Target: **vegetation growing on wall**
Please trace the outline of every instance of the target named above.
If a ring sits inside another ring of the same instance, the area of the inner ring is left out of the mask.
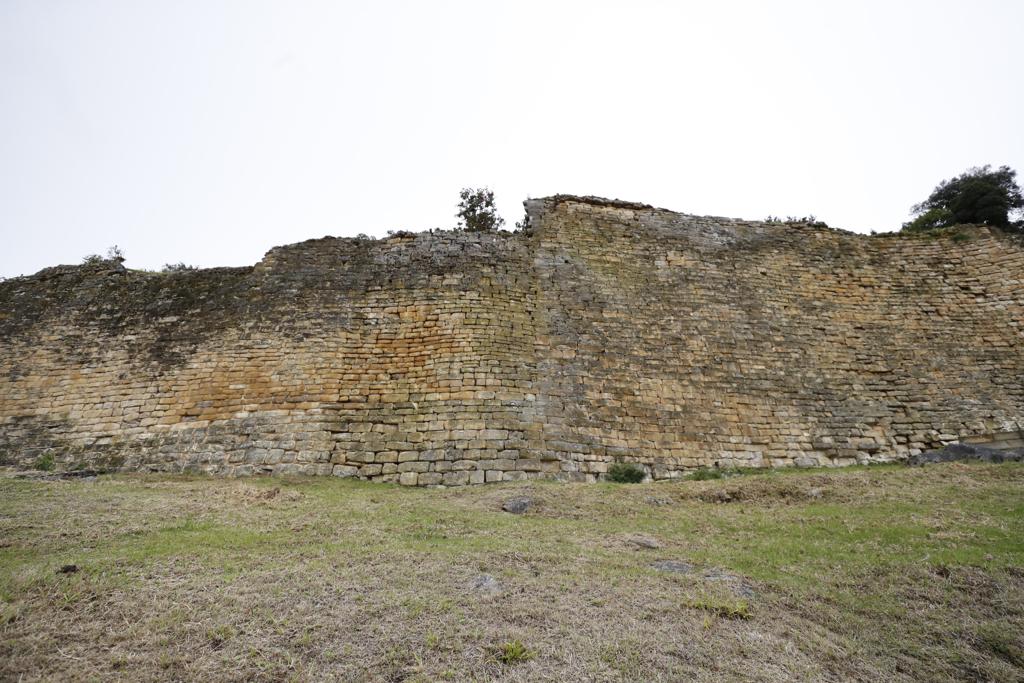
[[[471,232],[499,230],[504,224],[504,219],[499,216],[496,209],[493,191],[488,188],[463,188],[460,192],[460,201],[456,215],[459,220],[457,228]]]
[[[620,483],[638,483],[642,482],[646,475],[644,469],[636,464],[619,462],[613,464],[609,467],[608,474],[608,479],[613,482]]]
[[[993,171],[989,165],[969,169],[955,178],[942,181],[926,200],[912,207],[912,214],[916,217],[903,225],[903,232],[922,232],[945,228],[960,224],[976,224],[993,226],[1012,232],[1024,233],[1024,195],[1016,182],[1016,171],[1004,165]]]
[[[199,269],[195,266],[189,265],[182,262],[172,264],[166,264],[162,267],[161,272],[168,273],[177,273],[195,271]]]
[[[120,263],[124,262],[125,258],[123,251],[115,244],[107,249],[106,253],[102,255],[94,253],[83,257],[83,264],[88,265],[92,265],[110,262],[115,262]]]

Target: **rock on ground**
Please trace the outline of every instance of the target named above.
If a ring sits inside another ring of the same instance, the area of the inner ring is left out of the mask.
[[[528,497],[517,497],[507,500],[502,506],[502,510],[514,514],[524,514],[533,504],[533,499]]]

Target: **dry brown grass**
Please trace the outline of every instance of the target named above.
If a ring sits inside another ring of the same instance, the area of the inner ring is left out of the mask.
[[[1024,465],[944,465],[920,469],[887,468],[745,476],[726,480],[643,485],[528,484],[445,490],[419,490],[332,480],[224,479],[123,476],[86,481],[0,481],[0,680],[273,681],[585,680],[590,681],[887,681],[1022,680],[1024,669]],[[519,494],[537,501],[525,516],[503,513],[500,503]],[[690,571],[660,571],[651,565],[671,559]],[[77,564],[78,572],[56,573],[65,564]]]

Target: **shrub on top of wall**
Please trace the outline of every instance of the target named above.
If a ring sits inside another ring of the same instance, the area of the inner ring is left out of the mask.
[[[631,463],[618,462],[610,465],[607,475],[607,480],[618,483],[640,483],[645,478],[646,474],[645,470],[641,467]]]
[[[198,267],[186,264],[183,261],[178,263],[164,265],[161,270],[162,273],[179,273],[190,272],[199,270]]]

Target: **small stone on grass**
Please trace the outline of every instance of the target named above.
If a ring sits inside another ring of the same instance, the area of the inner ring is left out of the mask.
[[[711,581],[720,582],[728,587],[737,596],[743,598],[752,598],[756,597],[756,591],[740,577],[736,575],[720,569],[709,569],[702,574],[706,580]]]
[[[493,576],[486,574],[482,574],[473,578],[470,584],[471,589],[484,593],[496,593],[502,590],[502,584]]]
[[[626,542],[642,549],[659,549],[663,547],[662,543],[656,539],[650,536],[642,534],[633,534],[626,537]]]
[[[514,514],[523,514],[530,508],[533,503],[533,499],[526,497],[517,497],[507,500],[502,506],[502,510]]]
[[[688,574],[693,572],[695,568],[693,564],[674,560],[661,560],[651,563],[651,567],[657,570],[662,571]]]

